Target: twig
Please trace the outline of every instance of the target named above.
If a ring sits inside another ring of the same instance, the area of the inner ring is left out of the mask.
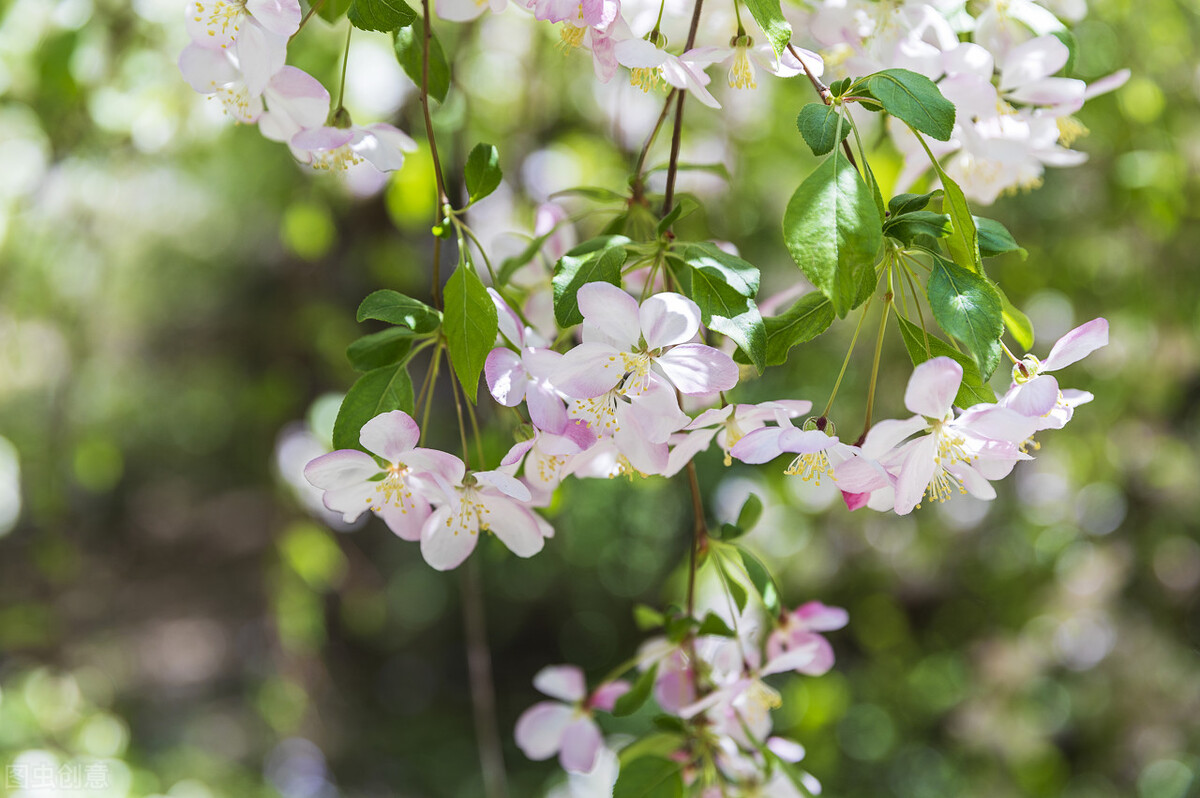
[[[478,740],[485,795],[489,798],[507,798],[506,776],[501,744],[496,722],[495,692],[492,674],[491,657],[487,640],[480,572],[477,559],[472,558],[466,564],[462,579],[463,613],[468,648],[467,657],[475,728]]]
[[[662,214],[664,218],[671,210],[673,206],[675,185],[682,134],[683,108],[687,92],[683,90],[678,90],[670,155]],[[690,28],[683,52],[693,49],[698,29],[703,0],[695,0]]]

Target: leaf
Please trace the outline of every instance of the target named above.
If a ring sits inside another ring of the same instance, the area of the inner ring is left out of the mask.
[[[725,582],[727,588],[737,607],[739,614],[744,611],[747,601],[748,596],[745,587],[735,579],[727,575]]]
[[[1002,314],[1005,326],[1019,345],[1027,352],[1031,351],[1035,339],[1034,328],[1029,318],[1021,311],[1012,304],[1002,289],[996,286],[1002,305]]]
[[[898,194],[888,202],[888,210],[890,218],[924,209],[932,199],[941,197],[943,192],[940,188],[925,194]]]
[[[953,227],[949,215],[924,211],[915,211],[892,217],[883,227],[884,234],[897,239],[911,246],[919,236],[928,236],[935,239],[945,238],[953,233]]]
[[[556,264],[552,280],[555,317],[560,327],[565,328],[583,322],[583,317],[578,306],[577,293],[582,286],[591,282],[605,282],[620,286],[621,268],[625,262],[627,255],[623,244],[616,244],[600,250],[595,250],[579,255],[566,254]],[[578,247],[571,253],[579,251]]]
[[[487,356],[495,343],[498,330],[498,317],[496,307],[481,281],[470,264],[460,264],[447,282],[444,292],[445,309],[443,326],[451,362],[469,400],[475,404],[479,378]]]
[[[745,548],[734,545],[740,555],[750,581],[759,594],[765,609],[772,615],[778,615],[781,608],[779,591],[773,578],[765,566],[758,558]]]
[[[826,155],[851,133],[851,125],[841,117],[837,106],[814,102],[805,105],[797,117],[797,126],[803,138],[815,155]]]
[[[348,18],[353,26],[362,30],[388,32],[411,25],[418,17],[409,5],[401,0],[352,0],[347,13]]]
[[[757,523],[761,516],[763,509],[763,504],[760,498],[755,494],[750,494],[744,503],[739,513],[736,524],[740,528],[744,531],[750,531]]]
[[[326,0],[316,13],[327,22],[334,23],[347,13],[351,0]],[[321,0],[313,0],[314,5]]]
[[[636,759],[622,766],[612,794],[613,798],[683,798],[684,788],[680,763],[656,756],[647,756]]]
[[[398,29],[394,35],[394,49],[398,61],[406,73],[419,88],[422,84],[424,40],[424,25],[422,20],[416,19],[411,25]],[[429,81],[428,90],[429,96],[444,104],[450,85],[450,68],[436,34],[431,32],[431,43],[429,53]]]
[[[814,291],[803,296],[782,314],[764,319],[767,335],[766,366],[780,365],[786,362],[791,348],[814,338],[822,333],[830,327],[834,318],[832,306],[827,298],[819,292]]]
[[[578,196],[598,202],[613,203],[628,203],[628,197],[610,189],[601,187],[576,187],[556,192],[550,195],[548,199],[554,199],[565,196]]]
[[[618,697],[614,704],[612,712],[613,716],[620,717],[631,715],[643,706],[651,693],[657,673],[658,663],[654,663],[653,665],[641,673],[629,691]]]
[[[712,273],[715,278],[722,280],[742,296],[753,298],[757,293],[759,287],[760,273],[758,268],[741,258],[726,252],[710,242],[689,242],[672,248],[683,260],[695,269]]]
[[[361,376],[349,390],[341,405],[334,424],[332,442],[335,449],[360,449],[359,436],[362,426],[377,415],[395,410],[402,410],[410,415],[414,410],[413,387],[404,363],[374,369]]]
[[[963,379],[955,399],[955,404],[964,408],[981,403],[994,403],[996,399],[994,392],[983,380],[977,367],[970,357],[958,351],[944,341],[932,335],[926,336],[922,329],[897,315],[905,347],[915,366],[933,357],[946,356],[958,362],[963,369]],[[925,347],[928,340],[928,353]]]
[[[790,42],[792,34],[792,29],[782,13],[780,0],[746,0],[745,4],[752,16],[766,34],[771,43],[776,55],[781,57]]]
[[[720,540],[727,541],[734,540],[744,535],[746,531],[731,523],[725,523],[715,530],[711,530],[713,536]]]
[[[917,130],[925,133],[940,141],[949,141],[955,123],[955,106],[943,96],[935,83],[926,76],[904,69],[888,69],[869,76],[866,80],[867,88],[888,113],[900,119]]]
[[[693,300],[701,310],[702,321],[705,326],[732,339],[760,372],[765,368],[766,330],[762,318],[754,301],[729,282],[730,275],[727,271],[710,267],[694,268],[670,256],[667,263],[675,265],[682,291]],[[747,286],[743,283],[743,291]]]
[[[981,257],[991,257],[1010,252],[1019,252],[1023,258],[1028,256],[1027,251],[1019,245],[1004,225],[995,220],[978,217],[972,217],[977,229],[978,245]]]
[[[356,317],[359,322],[372,319],[406,327],[418,334],[432,333],[440,327],[442,322],[442,314],[424,303],[389,289],[382,289],[374,292],[366,297],[359,306]]]
[[[645,604],[636,604],[633,610],[635,625],[642,631],[647,631],[663,626],[666,617],[659,611]]]
[[[736,632],[720,617],[710,611],[705,617],[697,630],[697,635],[711,635],[727,637],[736,637]]]
[[[465,183],[471,203],[476,202],[492,193],[500,184],[502,177],[502,171],[499,165],[499,156],[497,148],[493,145],[481,143],[475,146],[468,156],[465,168]]]
[[[556,232],[557,227],[544,234],[531,239],[524,249],[516,255],[506,258],[497,269],[497,279],[501,286],[506,285],[517,270],[531,261],[539,252],[548,238]]]
[[[935,160],[934,165],[943,186],[943,211],[950,214],[953,230],[946,243],[955,263],[966,270],[983,273],[978,243],[978,233],[966,199],[960,187],[949,177]]]
[[[839,317],[844,317],[854,306],[864,270],[872,267],[882,242],[881,217],[870,190],[859,174],[840,151],[836,150],[798,188],[788,204],[783,221],[784,238],[791,255],[807,277],[828,298]]]
[[[357,371],[368,371],[404,361],[411,348],[413,335],[411,330],[401,327],[394,327],[361,337],[348,346],[346,353],[351,364]]]
[[[974,357],[985,379],[991,375],[999,363],[1001,355],[1000,338],[1003,333],[1002,303],[994,286],[983,276],[966,270],[939,256],[934,256],[931,274],[927,286],[927,294],[934,317],[943,330],[963,343]]]

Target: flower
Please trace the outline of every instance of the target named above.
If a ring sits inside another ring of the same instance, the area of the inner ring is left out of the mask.
[[[595,435],[582,421],[574,421],[566,424],[560,434],[535,429],[533,438],[515,444],[504,457],[500,466],[508,473],[515,474],[517,469],[523,465],[523,481],[530,490],[533,502],[539,506],[547,505],[566,468],[575,456],[588,449],[597,440]]]
[[[298,0],[196,0],[188,5],[187,28],[192,41],[201,47],[224,50],[233,45],[239,67],[251,92],[260,95],[269,79],[285,64],[288,38],[300,28],[301,10]]]
[[[323,502],[328,509],[342,514],[345,523],[352,523],[368,509],[382,518],[392,531],[405,540],[420,540],[422,525],[432,512],[425,494],[428,485],[418,477],[436,473],[448,479],[462,473],[464,466],[459,459],[442,451],[416,447],[420,435],[418,426],[407,413],[397,410],[374,417],[361,428],[359,441],[366,451],[346,449],[334,451],[312,460],[304,469],[304,475],[311,484],[324,491]],[[382,465],[368,451],[374,453],[386,463]]]
[[[805,649],[815,642],[817,651],[812,659],[797,665],[796,671],[810,675],[821,675],[832,668],[834,661],[833,651],[828,641],[817,632],[838,630],[848,624],[848,614],[843,608],[827,606],[817,600],[802,605],[790,613],[785,613],[780,620],[780,625],[768,636],[766,647],[769,660],[777,660],[789,651]]]
[[[545,667],[534,676],[533,684],[540,692],[559,700],[539,702],[525,711],[518,720],[515,730],[516,743],[531,760],[545,760],[557,753],[562,767],[571,773],[587,773],[593,770],[603,745],[603,737],[592,716],[593,708],[610,711],[618,698],[630,689],[627,683],[619,681],[604,684],[588,695],[583,673],[578,667],[567,665]]]
[[[698,416],[685,429],[690,432],[672,447],[668,466],[663,476],[670,476],[678,472],[698,453],[708,447],[715,437],[725,454],[725,466],[731,465],[733,448],[748,434],[763,427],[767,421],[780,417],[789,418],[801,415],[811,410],[811,402],[804,400],[778,400],[752,405],[748,404],[728,405],[722,408],[706,410]]]
[[[1055,343],[1045,361],[1040,361],[1030,353],[1013,366],[1013,384],[998,404],[1026,416],[1039,419],[1039,429],[1060,428],[1071,418],[1073,407],[1091,400],[1093,395],[1085,392],[1060,390],[1057,380],[1049,374],[1074,363],[1108,343],[1109,325],[1105,318],[1097,318],[1070,331]]]
[[[799,475],[805,481],[813,480],[819,486],[822,476],[829,475],[835,479],[833,472],[836,466],[853,456],[853,448],[840,442],[830,426],[823,430],[818,428],[814,419],[806,422],[803,429],[798,428],[785,416],[777,415],[777,426],[759,429],[747,435],[732,448],[732,456],[745,463],[756,464],[768,462],[784,452],[793,453],[797,455],[785,471],[787,475]]]
[[[262,92],[251,92],[237,66],[236,57],[224,50],[213,50],[191,43],[182,52],[178,61],[180,71],[185,80],[198,93],[215,96],[223,103],[226,113],[239,122],[249,124],[257,122],[264,110]]]
[[[325,126],[301,130],[289,141],[293,152],[303,162],[318,170],[342,171],[365,160],[369,162],[380,171],[392,171],[400,168],[404,160],[404,153],[416,151],[417,145],[408,135],[391,125],[384,123],[378,123],[365,126],[351,125],[344,127]]]
[[[777,57],[772,47],[766,43],[755,44],[751,37],[743,34],[735,37],[728,47],[713,46],[696,48],[689,52],[694,63],[701,65],[719,63],[728,66],[727,83],[733,89],[753,89],[757,87],[755,65],[773,75],[780,77],[792,77],[803,72],[805,65],[814,77],[822,76],[824,67],[821,57],[817,54],[802,48],[795,48],[803,62],[795,57],[790,50],[785,50],[782,58]]]
[[[713,108],[721,108],[720,104],[706,88],[711,79],[697,65],[695,49],[680,56],[671,55],[646,39],[629,38],[616,43],[614,50],[617,62],[631,69],[631,84],[647,92],[664,84],[680,89],[687,89],[704,104]]]

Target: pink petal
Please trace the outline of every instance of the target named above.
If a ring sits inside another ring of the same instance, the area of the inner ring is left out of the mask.
[[[640,332],[639,312],[636,300],[619,287],[605,282],[595,282],[582,285],[577,294],[578,306],[583,317],[585,336],[588,331],[599,333],[603,341],[610,343],[617,349],[628,351],[637,345]]]
[[[246,21],[237,37],[236,46],[238,62],[248,89],[254,95],[261,95],[271,79],[285,65],[287,37],[270,33],[258,24]]]
[[[406,452],[403,457],[403,464],[410,468],[415,475],[436,475],[447,485],[458,485],[463,479],[465,472],[465,465],[459,458],[446,452],[429,448],[419,447]]]
[[[950,357],[937,357],[920,364],[916,367],[908,383],[905,394],[905,405],[910,411],[919,415],[939,420],[943,419],[950,410],[962,379],[963,374],[962,367]]]
[[[663,371],[670,380],[682,393],[692,395],[729,390],[738,383],[738,367],[730,356],[712,347],[697,343],[676,345],[654,361]]]
[[[300,128],[319,127],[323,124],[329,113],[330,95],[321,83],[304,71],[292,66],[285,66],[271,78],[265,90],[265,96],[271,112],[284,114]]]
[[[841,493],[844,503],[848,510],[852,512],[867,506],[871,495],[870,493],[851,493],[844,490]]]
[[[630,691],[631,687],[626,681],[617,680],[599,686],[591,695],[588,702],[590,706],[611,713],[617,699]]]
[[[813,634],[812,639],[806,640],[803,645],[790,649],[783,654],[766,663],[761,670],[761,675],[765,676],[794,670],[804,672],[816,662],[820,656],[820,645],[818,640],[824,640]]]
[[[895,512],[900,515],[905,515],[911,512],[922,499],[934,475],[936,469],[941,467],[937,460],[937,445],[936,436],[930,435],[911,442],[899,471],[896,485]]]
[[[845,627],[849,621],[846,609],[825,605],[817,600],[800,605],[792,615],[808,629],[815,631],[832,631]]]
[[[1005,406],[1022,415],[1036,418],[1044,415],[1050,411],[1058,401],[1059,387],[1056,379],[1048,374],[1042,374],[1027,382],[1014,385],[1003,400]]]
[[[807,454],[822,451],[837,443],[838,439],[818,430],[801,430],[793,427],[783,428],[783,433],[780,438],[780,446],[783,451],[798,454]]]
[[[404,153],[414,151],[417,147],[412,138],[393,126],[383,123],[376,123],[363,128],[359,128],[351,145],[355,153],[362,156],[380,171],[395,171],[402,167],[404,160]]]
[[[974,497],[985,500],[993,500],[996,496],[995,489],[985,477],[971,466],[961,463],[956,463],[946,467],[948,471],[959,480],[965,490]]]
[[[381,469],[371,456],[358,450],[346,449],[332,452],[316,458],[308,463],[304,470],[304,476],[315,487],[326,490],[343,488],[354,484],[366,482],[370,477],[380,473]]]
[[[868,495],[874,491],[888,486],[892,483],[886,471],[879,463],[872,459],[861,455],[835,466],[833,475],[838,487],[845,493]],[[852,511],[858,507],[851,507]]]
[[[1084,99],[1088,100],[1092,98],[1114,90],[1125,84],[1131,76],[1131,71],[1128,69],[1123,69],[1098,80],[1089,85],[1085,92]]]
[[[570,425],[566,408],[562,399],[555,390],[544,383],[530,387],[526,394],[526,402],[532,424],[538,429],[555,435],[563,433]],[[587,429],[585,424],[582,429]]]
[[[671,434],[681,429],[690,421],[689,417],[680,410],[676,393],[662,380],[652,376],[645,390],[628,396],[629,402],[617,401],[616,414],[619,424],[633,423],[649,442],[656,444],[665,444],[669,439]]]
[[[544,545],[544,537],[532,512],[508,498],[483,495],[479,495],[476,500],[481,507],[480,516],[480,527],[490,530],[511,551],[516,555],[523,558],[532,556],[540,551]]]
[[[535,439],[529,439],[515,444],[506,454],[501,462],[501,467],[509,467],[517,465],[533,447],[535,443]]]
[[[878,460],[909,437],[926,429],[928,423],[920,416],[915,416],[904,420],[887,419],[875,424],[868,433],[862,447],[863,456]]]
[[[1057,341],[1041,367],[1045,371],[1054,371],[1074,363],[1097,349],[1107,345],[1109,338],[1109,325],[1105,318],[1097,318],[1070,331]]]
[[[361,428],[359,441],[364,448],[382,457],[390,463],[400,463],[403,455],[415,447],[419,440],[420,432],[416,423],[406,412],[395,410],[374,417]]]
[[[573,348],[564,355],[552,380],[559,390],[571,397],[583,399],[595,397],[605,393],[617,385],[625,373],[624,362],[618,350],[607,344],[585,342]]]
[[[246,9],[266,30],[277,35],[287,37],[292,35],[298,30],[302,15],[301,9],[298,0],[246,0]]]
[[[563,768],[569,772],[583,774],[591,772],[595,767],[599,752],[603,746],[603,738],[599,728],[590,717],[582,717],[567,726],[563,734],[559,760]]]
[[[698,306],[691,300],[679,294],[667,292],[654,295],[641,304],[639,311],[640,328],[648,349],[652,350],[684,343],[692,339],[699,330],[701,315]]]
[[[529,380],[525,372],[521,357],[510,349],[498,347],[490,352],[485,360],[484,371],[485,379],[491,394],[496,401],[505,407],[517,407],[525,397],[529,386]]]
[[[662,476],[672,476],[682,470],[695,455],[708,448],[717,431],[713,429],[691,431],[678,443],[671,448],[667,466]]]
[[[420,499],[413,501],[406,502],[402,499],[399,505],[388,503],[380,505],[379,515],[392,532],[402,539],[408,541],[415,542],[420,540],[422,526],[432,513],[428,504]]]
[[[582,701],[587,696],[586,681],[582,670],[576,666],[570,665],[545,666],[534,676],[533,683],[534,687],[544,694],[568,703],[574,703]]]
[[[786,428],[774,427],[765,427],[747,434],[732,447],[731,452],[732,456],[742,462],[750,464],[762,464],[774,459],[784,452],[779,441]]]
[[[345,129],[324,126],[302,130],[293,137],[290,143],[295,148],[307,151],[324,151],[336,149],[349,143],[353,137],[353,131]]]
[[[574,709],[558,702],[539,702],[525,711],[518,720],[514,735],[517,744],[528,758],[534,760],[544,760],[554,755],[562,746],[564,732],[574,717]]]
[[[420,544],[422,556],[431,567],[441,571],[450,570],[457,567],[468,557],[475,547],[478,537],[478,531],[474,514],[458,512],[458,506],[445,505],[433,512],[422,527]]]
[[[241,81],[240,74],[225,50],[205,48],[194,43],[184,48],[178,60],[179,69],[186,82],[196,91],[203,94],[213,93],[218,87]]]
[[[531,498],[527,487],[515,478],[501,471],[488,471],[484,472],[475,472],[473,475],[477,482],[521,502],[528,502]]]

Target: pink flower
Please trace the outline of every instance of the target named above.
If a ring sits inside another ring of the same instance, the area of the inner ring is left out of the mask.
[[[575,773],[588,773],[594,768],[603,745],[603,737],[592,716],[592,709],[611,710],[617,698],[629,690],[629,685],[620,681],[600,685],[589,697],[583,672],[575,666],[562,665],[543,668],[534,678],[533,684],[540,692],[559,700],[541,702],[527,709],[518,720],[515,730],[516,742],[528,758],[535,760],[547,759],[557,753],[563,769]]]
[[[679,56],[673,55],[644,39],[629,38],[616,43],[614,51],[617,62],[631,69],[631,84],[648,92],[653,89],[666,84],[678,89],[688,90],[704,104],[713,108],[721,108],[720,104],[706,88],[711,79],[703,72],[703,64],[697,61],[694,50]]]
[[[419,428],[410,416],[399,410],[377,416],[362,426],[359,443],[379,458],[358,450],[337,450],[310,461],[304,471],[306,479],[314,486],[324,491],[323,502],[328,509],[342,514],[345,523],[351,523],[368,509],[381,517],[393,532],[406,540],[419,540],[421,527],[431,512],[427,496],[428,484],[420,478],[436,473],[445,479],[460,479],[464,469],[462,462],[452,455],[437,450],[415,447],[419,439]]]
[[[561,480],[565,470],[575,456],[586,450],[596,442],[596,436],[583,422],[575,421],[565,425],[560,435],[535,429],[534,438],[515,444],[502,460],[501,468],[512,475],[523,465],[523,481],[530,489],[533,503],[538,506],[548,505],[555,489]]]
[[[812,403],[804,400],[781,400],[752,404],[727,405],[723,408],[706,410],[687,426],[688,433],[673,446],[664,476],[671,476],[683,468],[694,456],[708,447],[714,438],[725,453],[725,466],[731,465],[733,447],[750,434],[762,428],[767,421],[778,417],[793,418],[808,412]]]
[[[193,42],[201,47],[225,50],[233,46],[240,69],[251,92],[260,95],[269,79],[285,64],[288,38],[298,30],[301,19],[299,0],[196,0],[188,5],[187,28]]]
[[[853,448],[840,442],[837,436],[832,434],[832,430],[824,431],[816,429],[810,420],[803,429],[795,427],[788,418],[781,415],[777,419],[777,426],[763,428],[750,433],[733,447],[732,456],[745,463],[760,464],[774,459],[784,452],[793,453],[797,455],[785,471],[788,475],[798,475],[805,481],[813,480],[818,486],[823,476],[828,475],[836,479],[833,472],[836,467],[853,456]]]
[[[1091,394],[1078,391],[1061,391],[1057,379],[1049,374],[1074,363],[1108,343],[1109,325],[1105,318],[1097,318],[1070,331],[1057,341],[1044,362],[1029,353],[1013,369],[1013,384],[999,404],[1026,416],[1039,419],[1038,429],[1059,428],[1070,420],[1073,407],[1091,400]]]
[[[802,605],[792,612],[784,614],[778,627],[769,635],[766,643],[768,658],[775,661],[788,652],[807,648],[815,643],[816,649],[812,659],[798,665],[794,670],[809,675],[820,675],[830,670],[834,662],[833,650],[828,641],[817,632],[838,630],[848,624],[848,615],[844,609],[825,605],[821,602],[813,601]]]
[[[383,122],[365,126],[334,127],[326,126],[305,129],[295,134],[289,142],[293,152],[300,160],[318,170],[342,171],[365,160],[381,172],[399,169],[404,162],[404,153],[415,151],[418,146],[408,135],[391,125]]]

